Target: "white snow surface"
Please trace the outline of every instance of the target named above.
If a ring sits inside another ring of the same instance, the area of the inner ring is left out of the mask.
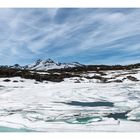
[[[102,132],[139,132],[140,130],[140,82],[135,82],[128,80],[121,83],[101,83],[95,80],[91,81],[83,78],[83,82],[77,83],[73,81],[79,77],[69,78],[66,79],[62,82],[55,83],[51,82],[36,82],[35,80],[23,79],[19,77],[15,77],[13,78],[0,78],[0,126],[4,127],[17,128],[23,128],[28,129],[33,131],[50,132],[62,132],[67,131],[75,132],[79,131],[90,132],[90,131],[95,132],[97,131]],[[106,117],[111,113],[120,113],[129,111],[127,115],[127,119],[120,118],[116,119],[111,117]],[[113,106],[92,106],[88,105],[82,106],[82,104],[91,103],[95,102],[106,102],[113,103]],[[107,71],[106,77],[116,76],[123,71],[112,72],[114,71]],[[136,74],[130,74],[140,79],[140,71]],[[73,102],[81,103],[81,105],[72,105]],[[10,82],[4,82],[5,79],[10,79]],[[89,75],[93,76],[92,71]],[[123,78],[127,75],[123,75],[122,78]],[[16,80],[17,82],[13,82]]]

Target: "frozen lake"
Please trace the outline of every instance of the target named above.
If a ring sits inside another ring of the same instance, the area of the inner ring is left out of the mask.
[[[2,81],[6,78],[0,78],[0,131],[13,132],[30,132],[34,131],[43,132],[70,132],[68,131],[75,132],[79,131],[90,132],[90,131],[94,132],[98,131],[101,132],[105,131],[106,132],[133,132],[131,131],[139,132],[140,130],[140,82],[133,82],[129,81],[121,83],[98,83],[94,82],[76,83],[70,82],[66,80],[64,82],[56,83],[51,82],[45,83],[37,83],[33,80],[22,79],[18,77],[13,78],[8,78],[12,81],[8,82]],[[19,82],[12,82],[16,80]]]

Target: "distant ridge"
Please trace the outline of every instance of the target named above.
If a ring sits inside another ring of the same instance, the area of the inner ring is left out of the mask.
[[[21,70],[38,71],[54,71],[58,72],[63,71],[91,71],[108,70],[123,70],[127,69],[127,70],[136,68],[140,68],[140,63],[125,65],[87,65],[81,64],[78,62],[66,63],[56,62],[53,60],[49,58],[49,59],[44,60],[40,59],[37,60],[33,63],[28,65],[22,66],[21,66],[18,64],[12,65],[14,66],[10,66],[4,65],[6,66],[0,66],[0,68],[13,69]]]
[[[19,77],[29,79],[34,79],[41,82],[45,80],[55,82],[60,82],[64,81],[65,78],[79,77],[79,81],[76,82],[80,82],[80,78],[85,78],[88,80],[92,79],[97,80],[99,80],[104,83],[106,82],[110,82],[108,78],[106,77],[104,77],[109,70],[110,70],[114,73],[115,71],[119,76],[122,72],[124,76],[125,75],[127,71],[127,78],[126,76],[120,81],[119,79],[115,79],[116,82],[122,82],[126,79],[128,79],[132,81],[139,81],[139,78],[136,77],[131,75],[132,74],[137,74],[138,71],[140,71],[140,63],[128,65],[123,65],[125,66],[119,65],[83,65],[77,62],[69,63],[63,63],[55,62],[51,59],[43,60],[40,59],[30,65],[22,66],[16,64],[12,66],[0,66],[0,78],[9,77]],[[92,73],[92,75],[91,77],[87,74]],[[117,71],[120,70],[122,71]],[[111,79],[113,78],[112,76]]]
[[[31,70],[35,70],[46,71],[52,69],[58,69],[69,68],[83,66],[83,65],[77,62],[68,63],[64,63],[56,62],[49,58],[49,59],[44,60],[38,59],[37,61],[30,65],[26,66],[26,69]]]

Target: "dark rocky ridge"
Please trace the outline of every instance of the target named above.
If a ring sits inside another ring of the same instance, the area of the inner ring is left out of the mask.
[[[53,69],[47,71],[49,72],[82,72],[95,71],[99,71],[114,70],[129,70],[137,68],[140,68],[140,63],[136,63],[138,64],[124,65],[84,65],[80,67],[75,67],[63,69]]]

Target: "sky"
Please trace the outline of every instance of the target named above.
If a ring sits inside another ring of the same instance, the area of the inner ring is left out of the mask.
[[[85,64],[125,64],[140,63],[140,9],[134,8],[135,9],[121,8],[123,9],[117,8],[76,8],[44,8],[31,8],[7,9],[1,8],[0,11],[0,65],[10,65],[17,64],[24,65],[32,63],[38,59],[46,59],[50,58],[56,61],[63,62],[79,62]]]

